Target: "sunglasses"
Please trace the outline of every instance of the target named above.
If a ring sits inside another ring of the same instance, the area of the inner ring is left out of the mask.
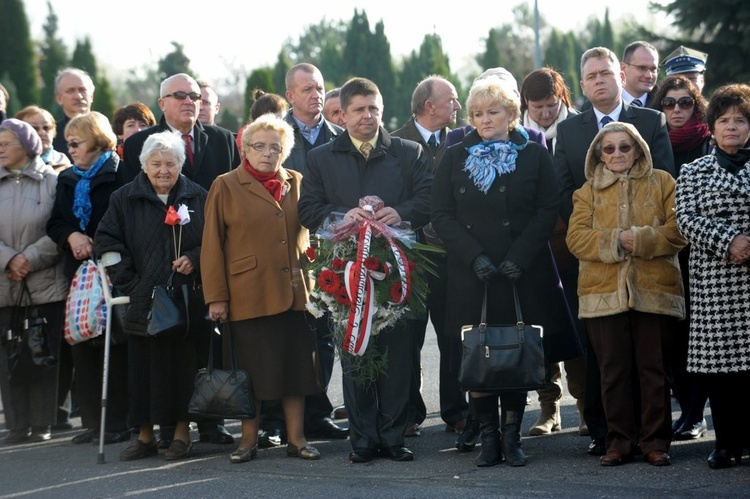
[[[184,100],[189,97],[194,103],[201,100],[201,93],[191,92],[177,91],[170,94],[164,95],[162,98],[172,97],[178,100]]]
[[[602,147],[602,152],[608,155],[613,155],[617,149],[624,154],[630,152],[633,146],[629,144],[624,144],[619,146],[609,145]]]
[[[663,109],[670,110],[674,109],[675,105],[679,106],[680,109],[686,110],[690,109],[694,106],[695,102],[692,97],[685,96],[678,99],[676,99],[669,97],[662,99],[661,106]]]
[[[79,142],[73,141],[67,142],[67,145],[69,149],[76,149],[82,144],[86,142],[87,141],[83,140],[81,141],[77,141]]]

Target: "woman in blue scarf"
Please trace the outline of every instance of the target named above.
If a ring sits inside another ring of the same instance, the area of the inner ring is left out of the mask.
[[[93,238],[99,222],[109,205],[110,195],[121,186],[116,174],[120,157],[114,152],[117,139],[106,117],[98,112],[91,112],[72,119],[65,128],[65,136],[69,153],[75,164],[59,174],[56,196],[51,217],[47,224],[47,235],[58,244],[64,255],[64,271],[67,278],[71,281],[81,262],[93,257]],[[84,432],[73,437],[73,443],[91,443],[98,434],[101,412],[101,386],[103,367],[103,344],[98,340],[91,340],[70,347],[75,371],[75,396],[73,401],[79,408]],[[114,443],[126,440],[131,437],[126,424],[127,406],[127,345],[118,345],[111,348],[105,443]],[[58,424],[65,416],[59,415]]]
[[[570,321],[547,244],[558,214],[559,193],[550,155],[542,145],[528,140],[528,135],[519,124],[520,98],[515,88],[497,77],[476,81],[465,104],[473,130],[460,142],[448,148],[436,171],[432,191],[432,224],[447,248],[448,305],[446,327],[454,339],[452,350],[455,370],[460,362],[460,326],[479,323],[485,284],[488,290],[488,324],[516,323],[511,283],[516,283],[525,322],[544,325],[545,339]],[[477,466],[492,466],[504,461],[513,466],[525,466],[526,457],[521,449],[520,429],[526,401],[526,391],[502,391],[493,393],[470,392],[470,407],[480,424],[482,449],[476,461]],[[498,411],[498,396],[502,410],[502,425]]]

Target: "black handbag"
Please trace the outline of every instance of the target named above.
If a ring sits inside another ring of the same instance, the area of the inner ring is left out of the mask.
[[[10,323],[6,326],[3,337],[8,358],[8,365],[9,379],[33,379],[57,365],[58,361],[57,357],[50,352],[46,329],[47,319],[39,316],[39,309],[33,306],[31,299],[31,294],[24,278],[21,282],[21,288],[11,315]]]
[[[224,331],[229,334],[231,369],[214,369],[213,364],[213,338],[209,338],[209,353],[207,367],[199,370],[195,377],[194,390],[189,403],[188,410],[189,415],[196,418],[231,419],[253,419],[256,414],[254,397],[249,373],[245,370],[238,369],[235,352],[233,334],[227,323]],[[217,334],[221,334],[216,323],[213,329]]]
[[[153,288],[151,308],[148,315],[147,334],[153,336],[160,335],[166,335],[183,338],[187,336],[190,324],[189,305],[189,286],[185,284],[178,286],[173,286],[173,280],[176,272],[172,271],[165,285],[158,285]]]
[[[487,306],[487,286],[484,293],[480,324],[463,326],[461,331],[463,348],[462,361],[459,372],[459,382],[462,389],[481,392],[503,390],[534,390],[545,386],[545,361],[543,343],[543,327],[525,324],[522,317],[520,303],[515,284],[513,290],[517,323],[509,325],[490,325],[486,324]]]

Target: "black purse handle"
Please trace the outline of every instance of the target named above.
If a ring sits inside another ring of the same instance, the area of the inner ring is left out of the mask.
[[[516,326],[519,337],[519,343],[524,343],[524,332],[525,324],[522,317],[521,307],[516,285],[512,283],[516,316]],[[487,305],[488,285],[485,283],[485,288],[481,315],[479,327],[480,339],[480,345],[485,345],[485,334],[487,327]]]
[[[516,316],[516,325],[522,330],[525,324],[522,317],[521,307],[516,285],[513,282],[512,287],[513,291]],[[486,284],[483,298],[483,302],[480,321],[480,330],[486,329],[487,325],[487,305],[488,285]]]
[[[237,371],[237,363],[233,336],[232,331],[228,322],[223,324],[225,332],[229,333],[230,341],[230,346],[231,368],[232,372]],[[213,348],[214,338],[210,336],[209,353],[207,368],[209,372],[213,370]],[[222,325],[218,321],[213,321],[213,329],[218,335],[222,334],[220,329]]]

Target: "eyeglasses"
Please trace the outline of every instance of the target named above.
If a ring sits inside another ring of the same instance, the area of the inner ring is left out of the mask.
[[[623,144],[618,146],[610,145],[605,146],[601,149],[604,154],[610,155],[614,154],[617,149],[624,154],[630,152],[634,145],[628,144]]]
[[[41,126],[37,126],[31,125],[34,130],[38,132],[42,131],[49,132],[53,130],[55,128],[54,125],[49,124]]]
[[[658,67],[651,67],[640,65],[635,65],[625,62],[626,65],[633,67],[638,71],[642,73],[646,73],[657,74],[658,72]]]
[[[70,149],[76,149],[82,144],[86,142],[86,140],[81,140],[83,141],[73,141],[67,142],[67,147]]]
[[[256,151],[263,153],[268,149],[273,155],[281,154],[282,150],[281,146],[278,144],[266,144],[261,142],[257,142],[249,145]]]
[[[15,145],[21,145],[20,142],[16,141],[12,142],[4,142],[0,143],[0,149],[7,149]]]
[[[679,106],[680,109],[687,110],[693,108],[695,101],[692,97],[686,96],[676,99],[669,97],[662,99],[661,104],[662,109],[671,110],[675,108],[675,105]]]
[[[202,100],[201,94],[196,92],[190,92],[190,93],[182,91],[178,91],[162,96],[162,98],[172,97],[178,100],[184,100],[189,97],[191,101],[196,102]]]

